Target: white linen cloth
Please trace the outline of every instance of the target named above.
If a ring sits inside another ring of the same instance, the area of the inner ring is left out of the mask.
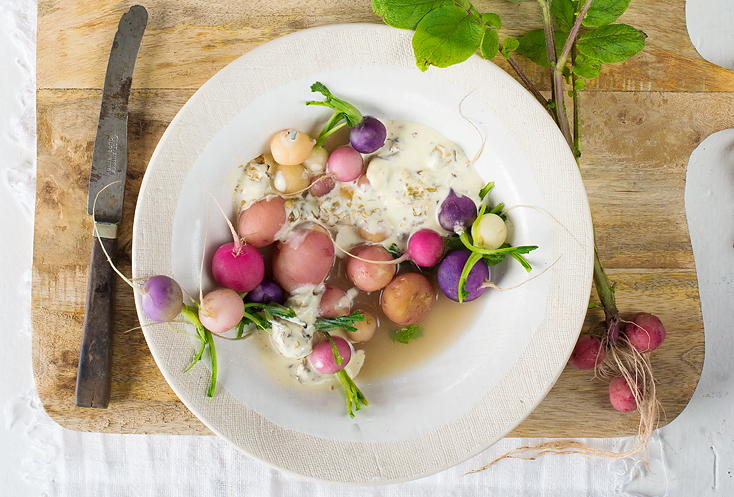
[[[287,495],[345,496],[368,495],[391,496],[447,495],[478,496],[715,495],[734,494],[734,483],[730,473],[734,458],[731,441],[734,430],[726,426],[733,409],[728,398],[734,390],[734,378],[729,378],[727,351],[731,350],[730,324],[734,319],[730,296],[734,272],[732,207],[734,203],[734,161],[718,153],[733,146],[734,136],[721,135],[699,147],[700,154],[691,161],[686,196],[687,208],[699,279],[706,336],[706,361],[702,380],[689,408],[670,425],[658,431],[649,445],[648,462],[650,471],[634,460],[610,461],[573,455],[544,457],[536,461],[505,460],[482,473],[462,476],[516,447],[543,441],[539,439],[504,439],[480,455],[450,470],[413,482],[382,487],[343,487],[310,482],[278,472],[249,459],[216,437],[89,434],[62,429],[44,413],[34,389],[30,364],[30,276],[35,168],[35,20],[37,4],[32,0],[0,0],[0,45],[4,49],[1,61],[0,136],[0,208],[4,237],[0,238],[0,298],[6,311],[0,332],[5,346],[0,349],[0,404],[3,408],[3,422],[0,429],[0,487],[3,495],[100,496],[154,496]],[[633,442],[630,438],[582,441],[600,449],[623,450]]]

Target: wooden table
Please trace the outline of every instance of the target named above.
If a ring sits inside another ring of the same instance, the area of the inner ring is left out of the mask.
[[[707,63],[697,55],[686,33],[684,0],[634,0],[622,20],[643,30],[649,35],[645,51],[628,62],[606,67],[599,78],[590,83],[582,98],[582,170],[594,218],[600,252],[611,278],[618,282],[618,305],[625,316],[641,309],[656,313],[665,322],[669,338],[651,357],[665,414],[662,424],[672,421],[686,406],[699,380],[704,354],[704,338],[695,268],[686,222],[683,198],[687,160],[694,148],[709,134],[734,126],[734,79],[729,71]],[[61,425],[74,430],[126,433],[210,434],[176,397],[159,372],[138,326],[131,290],[119,281],[114,316],[112,397],[108,410],[86,410],[75,407],[74,394],[93,226],[86,212],[87,187],[107,57],[119,17],[134,3],[108,0],[56,0],[39,3],[37,65],[38,169],[33,274],[33,367],[38,391],[46,412]],[[130,275],[131,228],[137,192],[151,154],[169,122],[197,88],[229,62],[258,45],[292,31],[325,24],[362,22],[381,23],[366,1],[329,0],[249,1],[149,0],[149,22],[135,72],[129,119],[129,165],[125,209],[119,245],[120,270]],[[592,379],[592,374],[567,368],[542,404],[510,435],[562,437],[610,437],[637,433],[638,415],[617,413],[609,405],[606,385]],[[498,12],[504,21],[501,39],[541,27],[537,4],[476,0],[478,10]],[[530,77],[545,89],[540,70],[521,60]],[[601,312],[590,311],[585,325],[594,326],[601,318]],[[494,62],[508,69],[501,57]]]

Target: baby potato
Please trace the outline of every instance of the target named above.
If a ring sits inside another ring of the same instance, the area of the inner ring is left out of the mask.
[[[271,197],[260,200],[241,212],[238,223],[238,230],[239,234],[247,243],[252,245],[257,248],[262,248],[274,242],[275,238],[287,221],[286,215],[285,200],[279,196],[271,196]]]
[[[316,142],[306,134],[300,131],[290,129],[276,133],[271,140],[271,153],[273,157],[279,164],[286,165],[295,165],[303,163],[309,156]]]
[[[335,252],[332,240],[325,232],[301,228],[297,228],[288,238],[277,243],[272,263],[272,269],[274,278],[288,293],[300,287],[307,285],[318,285],[322,283],[331,270],[335,257]]]
[[[301,165],[289,165],[277,164],[272,175],[273,181],[273,187],[280,192],[286,194],[292,194],[303,190],[309,187],[310,183],[310,177],[307,170]]]
[[[348,277],[358,289],[367,292],[375,291],[384,288],[393,278],[396,272],[396,265],[392,264],[374,264],[367,261],[373,261],[379,262],[386,261],[392,261],[393,257],[385,248],[379,245],[359,245],[351,251],[352,254],[366,261],[355,258],[349,258],[346,269]]]
[[[377,328],[377,318],[371,312],[361,309],[364,316],[364,321],[355,321],[354,325],[357,330],[353,332],[347,332],[347,337],[354,342],[366,342],[372,338]]]
[[[350,313],[351,305],[351,299],[347,295],[345,291],[335,286],[330,285],[326,285],[324,293],[321,296],[318,306],[318,315],[321,317],[332,318],[337,317],[346,316]]]
[[[384,289],[381,296],[381,308],[388,319],[401,326],[413,324],[423,318],[430,309],[436,298],[436,293],[430,281],[420,273],[405,273],[394,278]]]

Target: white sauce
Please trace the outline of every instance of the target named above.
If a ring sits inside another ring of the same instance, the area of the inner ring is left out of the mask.
[[[289,224],[277,239],[283,240],[293,236],[292,229],[301,222],[313,221],[329,229],[338,247],[347,251],[364,241],[357,228],[373,233],[382,233],[386,238],[380,243],[387,248],[394,244],[403,252],[411,233],[422,228],[430,228],[443,235],[448,233],[438,225],[437,210],[452,188],[457,195],[466,195],[478,203],[482,181],[461,149],[437,131],[425,125],[404,121],[386,121],[387,135],[386,144],[374,153],[365,157],[367,185],[356,181],[338,184],[329,194],[317,198],[309,194],[292,195],[286,202]],[[307,357],[313,347],[318,304],[325,286],[301,288],[289,298],[287,305],[292,306],[304,326],[281,320],[274,324],[270,341],[273,350],[283,357],[289,375],[300,383],[313,384],[330,380],[334,375],[321,375],[313,369]],[[273,178],[268,174],[274,170],[271,157],[263,155],[236,169],[233,199],[236,213],[262,198],[284,189],[277,174]],[[364,352],[360,350],[355,353],[346,370],[351,376],[355,377],[364,362]],[[351,289],[347,297],[354,300],[357,292]]]

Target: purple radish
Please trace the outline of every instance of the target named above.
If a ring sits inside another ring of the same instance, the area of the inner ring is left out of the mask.
[[[371,116],[365,116],[362,121],[355,125],[350,132],[350,143],[356,151],[367,154],[374,152],[384,145],[387,134],[386,128],[382,122]]]
[[[164,275],[158,275],[152,277],[147,280],[143,289],[142,304],[143,311],[151,320],[159,322],[167,322],[172,321],[177,317],[181,310],[183,305],[183,295],[181,287],[176,281],[169,277]]]
[[[462,249],[450,253],[444,258],[439,267],[437,275],[438,284],[445,295],[452,300],[459,302],[459,283],[463,269],[471,254],[470,250]],[[490,276],[489,268],[483,260],[479,260],[473,267],[469,273],[466,283],[465,289],[469,294],[462,300],[467,301],[471,301],[476,299],[484,293],[485,289],[480,287]]]
[[[472,199],[466,196],[459,196],[451,189],[448,195],[441,205],[438,212],[438,220],[441,227],[447,231],[461,233],[477,218],[477,209],[476,205]]]
[[[331,374],[336,373],[345,368],[351,359],[352,351],[348,342],[344,339],[337,336],[332,337],[342,359],[339,365],[333,351],[331,341],[327,340],[323,340],[315,345],[309,357],[312,365],[319,373],[326,374]]]
[[[275,281],[268,279],[264,279],[262,282],[247,294],[246,298],[247,302],[268,304],[269,303],[274,303],[283,304],[286,297],[285,293],[281,286]]]

